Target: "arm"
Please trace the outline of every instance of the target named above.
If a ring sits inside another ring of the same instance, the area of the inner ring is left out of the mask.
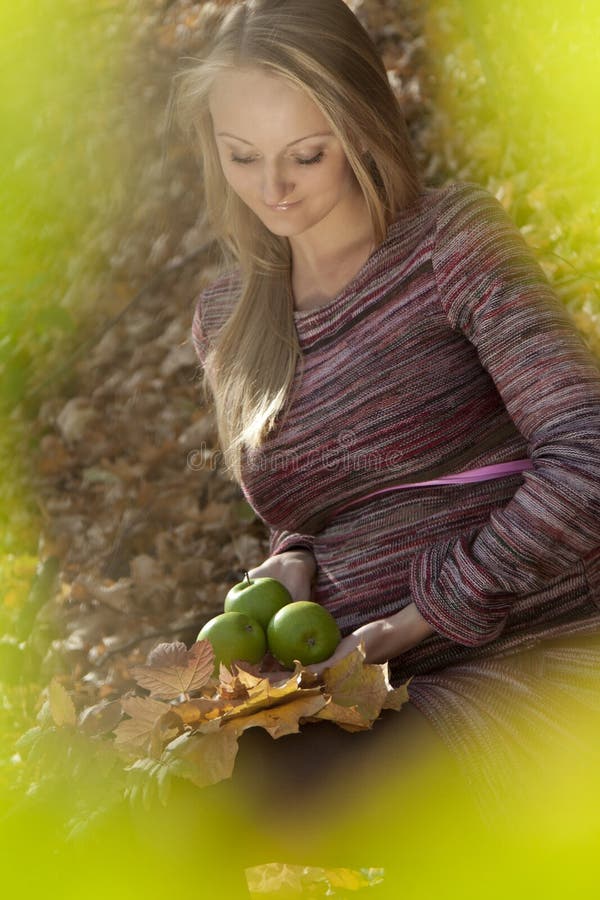
[[[316,574],[317,565],[313,552],[313,536],[271,528],[270,533],[270,542],[269,557],[261,566],[260,575],[274,573],[270,576],[277,578],[287,586],[294,600],[312,599],[312,587]]]
[[[250,578],[267,577],[275,578],[286,586],[292,597],[293,601],[304,600],[310,600],[312,593],[312,584],[316,570],[316,561],[311,552],[301,548],[289,550],[267,558],[264,562],[249,571]]]
[[[524,475],[524,481],[506,506],[496,510],[482,526],[453,539],[432,545],[413,558],[410,577],[412,598],[423,617],[440,633],[461,644],[471,647],[489,642],[501,633],[515,598],[539,590],[600,544],[600,375],[598,367],[519,232],[501,206],[491,195],[476,186],[462,185],[452,192],[438,223],[433,254],[433,265],[441,302],[450,323],[475,346],[482,364],[491,376],[514,423],[526,439],[535,468]]]
[[[410,603],[394,615],[367,623],[343,638],[333,654],[324,662],[306,667],[309,672],[319,675],[351,652],[362,643],[365,651],[365,664],[382,663],[399,656],[413,647],[435,632],[434,628],[423,618],[414,603]]]

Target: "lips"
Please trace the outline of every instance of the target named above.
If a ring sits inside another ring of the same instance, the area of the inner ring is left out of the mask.
[[[295,207],[300,201],[296,201],[292,203],[281,204],[274,206],[269,206],[268,208],[273,211],[284,211],[291,208]]]

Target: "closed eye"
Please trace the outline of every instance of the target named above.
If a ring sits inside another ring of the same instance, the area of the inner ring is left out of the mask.
[[[296,158],[296,162],[301,165],[312,165],[320,162],[324,156],[324,152],[320,151],[317,155],[309,159]],[[255,161],[256,157],[239,158],[241,157],[231,156],[230,160],[236,163],[249,164]]]

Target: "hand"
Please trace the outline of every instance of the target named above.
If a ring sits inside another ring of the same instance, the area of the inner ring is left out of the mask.
[[[248,571],[248,575],[252,579],[260,577],[270,577],[278,580],[287,588],[291,595],[293,601],[304,600],[310,600],[312,595],[312,584],[316,571],[316,561],[310,550],[295,549],[286,551],[268,558],[260,565]]]
[[[362,643],[366,652],[365,663],[383,663],[400,655],[410,649],[435,632],[434,628],[423,618],[414,603],[411,603],[392,616],[370,622],[360,627],[342,640],[331,657],[321,663],[305,667],[308,672],[318,675],[348,655]]]

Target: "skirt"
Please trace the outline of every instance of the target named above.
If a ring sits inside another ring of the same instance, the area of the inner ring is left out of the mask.
[[[451,754],[468,784],[483,819],[492,824],[511,814],[504,798],[529,790],[533,779],[553,764],[559,769],[564,764],[579,768],[597,765],[596,749],[600,735],[600,632],[543,641],[530,649],[450,666],[439,671],[414,676],[408,687],[411,702],[427,719]]]

